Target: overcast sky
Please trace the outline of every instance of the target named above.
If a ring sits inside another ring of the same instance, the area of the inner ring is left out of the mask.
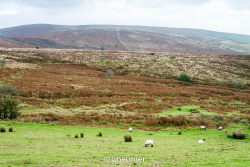
[[[52,24],[71,25],[102,24],[129,25],[138,25],[157,26],[168,27],[191,28],[196,28],[212,30],[245,34],[250,34],[250,0],[0,0],[0,28],[8,27],[27,24],[44,23]]]

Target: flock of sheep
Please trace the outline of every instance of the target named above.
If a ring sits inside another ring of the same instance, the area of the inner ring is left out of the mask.
[[[145,147],[149,146],[153,147],[154,145],[154,141],[151,139],[149,139],[145,141]],[[201,127],[200,125],[200,130],[206,130],[207,129],[206,126],[202,125]],[[205,139],[200,139],[202,140],[198,140],[198,143],[205,143]],[[128,129],[129,134],[130,133],[131,133],[133,129],[130,127]],[[224,128],[221,126],[220,126],[216,129],[221,130]]]

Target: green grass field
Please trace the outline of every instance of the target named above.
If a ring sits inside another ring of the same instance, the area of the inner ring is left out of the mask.
[[[217,113],[209,112],[208,112],[204,110],[202,110],[200,106],[190,106],[186,105],[188,106],[173,107],[171,110],[165,111],[164,110],[163,115],[184,115],[191,114],[190,110],[196,110],[198,113],[208,115],[214,115]]]
[[[10,123],[14,129],[14,132],[10,132],[0,133],[0,167],[25,166],[37,166],[41,167],[46,166],[61,167],[88,166],[92,167],[99,166],[103,167],[108,166],[178,166],[187,167],[194,166],[201,167],[205,166],[222,167],[245,167],[250,166],[250,139],[240,140],[231,139],[226,137],[223,131],[212,129],[206,131],[202,131],[198,129],[182,129],[182,135],[177,135],[179,129],[169,129],[152,132],[140,130],[132,130],[133,143],[124,143],[123,135],[127,133],[127,129],[104,128],[77,126],[63,126],[43,124],[19,123],[9,122],[5,121],[0,123],[7,128]],[[121,157],[132,158],[130,157],[144,158],[144,161],[136,162],[122,162],[113,157]],[[148,139],[154,139],[154,147],[144,147],[144,142]],[[236,128],[240,128],[249,134],[250,130],[245,127],[229,127],[228,132]],[[75,134],[83,131],[85,138],[74,138]],[[198,140],[203,138],[207,141],[203,144],[198,144]],[[102,132],[104,137],[96,137],[97,132]]]

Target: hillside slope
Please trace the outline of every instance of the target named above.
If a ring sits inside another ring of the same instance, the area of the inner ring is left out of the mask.
[[[93,25],[71,26],[58,25],[38,24],[33,25],[27,25],[2,29],[0,31],[0,47],[32,47],[55,48],[89,49],[98,50],[102,49],[106,50],[141,51],[143,50],[148,51],[152,51],[180,53],[191,53],[214,54],[243,54],[250,53],[250,36],[246,35],[227,33],[196,29],[172,28],[157,27],[135,26]]]

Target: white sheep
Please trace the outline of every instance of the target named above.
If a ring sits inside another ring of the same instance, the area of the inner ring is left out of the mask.
[[[199,143],[205,143],[205,139],[202,139],[197,142]]]
[[[206,130],[206,126],[202,125],[201,127],[200,125],[200,130]]]
[[[222,130],[223,128],[224,127],[220,126],[219,125],[218,130]]]
[[[130,126],[128,129],[128,132],[132,132],[132,128]]]
[[[145,145],[145,147],[149,146],[150,144],[152,148],[153,146],[153,140],[146,140]]]

